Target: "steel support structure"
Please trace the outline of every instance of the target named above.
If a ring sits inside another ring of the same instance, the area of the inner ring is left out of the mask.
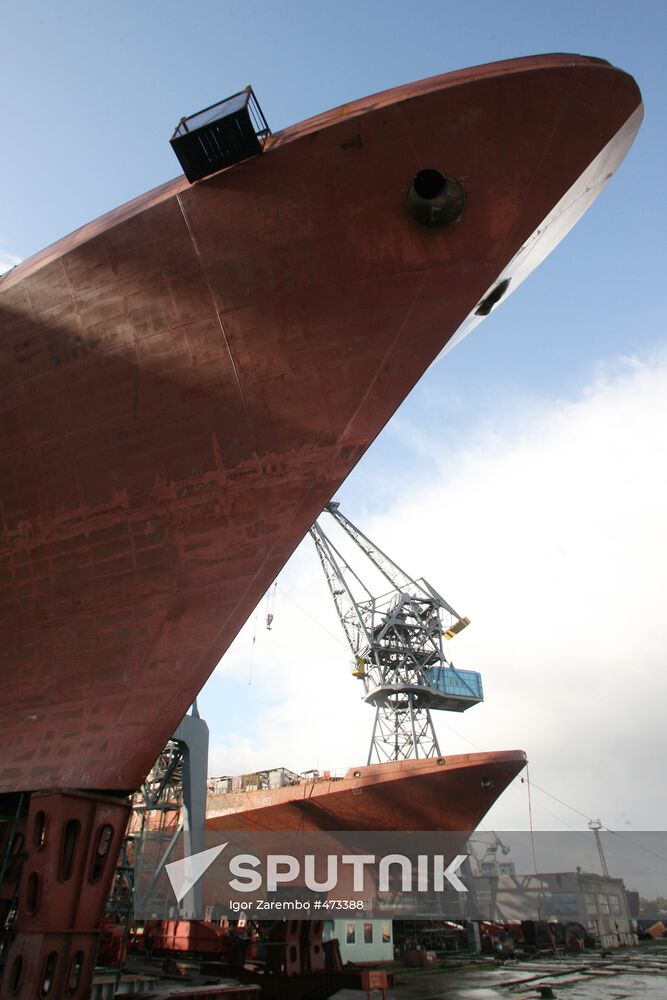
[[[148,864],[147,852],[152,852],[150,867],[155,869],[150,885],[142,888],[145,908],[149,899],[153,900],[157,912],[163,912],[171,906],[169,902],[152,894],[161,883],[160,876],[170,859],[179,837],[183,836],[183,850],[185,855],[196,854],[204,849],[209,732],[206,722],[200,718],[195,701],[189,714],[184,717],[133,799],[132,813],[128,829],[129,853],[135,865],[141,860]],[[197,885],[177,904],[173,904],[173,918],[189,919],[201,909],[201,886]],[[132,879],[132,870],[121,864],[117,873],[116,884],[120,894],[124,891],[122,883]]]
[[[127,796],[69,790],[0,797],[0,998],[28,1000],[44,996],[82,1000],[89,997],[104,912],[120,916],[131,903],[133,887],[132,872],[136,849],[141,849],[142,833],[155,826],[184,832],[186,854],[203,849],[205,817],[208,729],[193,707],[193,714],[186,716],[133,801]],[[181,902],[177,916],[187,918],[197,907],[196,886]],[[126,832],[131,808],[133,820]]]

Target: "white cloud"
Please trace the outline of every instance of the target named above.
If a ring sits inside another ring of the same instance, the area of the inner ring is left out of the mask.
[[[234,713],[222,720],[219,735],[206,710],[206,693],[200,705],[211,729],[210,774],[231,774],[283,765],[297,771],[315,768],[339,771],[366,759],[372,713],[361,701],[362,687],[350,674],[351,653],[345,644],[311,540],[306,538],[279,580],[272,630],[266,630],[264,604],[243,629],[217,669],[211,685],[220,685],[221,696],[232,680],[240,684],[234,689]]]
[[[448,647],[457,665],[482,671],[487,702],[462,716],[441,713],[436,720],[443,753],[522,747],[529,755],[534,783],[615,829],[667,829],[664,770],[667,636],[667,459],[667,357],[648,360],[626,359],[601,369],[576,401],[526,402],[524,424],[515,419],[521,408],[437,464],[442,444],[433,442],[436,471],[429,485],[412,496],[405,490],[387,511],[364,522],[364,530],[412,573],[425,576],[473,624]],[[365,760],[373,712],[360,702],[361,688],[349,675],[349,659],[312,546],[306,539],[278,584],[341,641],[321,629],[279,594],[273,631],[265,631],[259,611],[253,682],[244,712],[255,713],[248,741],[214,739],[213,772],[226,773],[280,764],[294,768],[350,766]],[[489,815],[498,830],[528,826],[526,786],[516,782]],[[584,820],[534,789],[534,820],[541,829],[583,825]],[[254,624],[250,622],[219,669],[222,677],[246,670]]]
[[[0,275],[2,275],[13,267],[21,262],[21,258],[4,250],[5,249],[0,248]]]
[[[667,439],[667,362],[663,357],[648,364],[626,359],[612,371],[602,369],[578,402],[551,405],[509,440],[500,432],[494,441],[474,449],[453,481],[444,470],[442,480],[413,504],[401,504],[376,526],[392,538],[397,555],[423,552],[422,569],[474,623],[451,646],[457,662],[483,671],[488,702],[453,724],[482,748],[517,745],[529,751],[535,781],[563,799],[617,827],[664,828],[667,822],[662,761],[667,680],[664,672],[667,620],[663,607],[667,588],[667,467],[664,444]],[[553,818],[539,808],[543,804],[576,825],[577,817],[537,793],[533,802],[542,826],[553,825]],[[512,813],[498,805],[496,823],[510,826]]]

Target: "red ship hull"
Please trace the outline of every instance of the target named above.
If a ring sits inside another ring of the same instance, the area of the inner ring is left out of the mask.
[[[116,211],[14,269],[0,281],[2,570],[0,596],[5,681],[0,719],[0,792],[68,787],[127,791],[136,787],[239,629],[321,510],[408,392],[568,189],[641,106],[634,80],[602,61],[545,55],[434,78],[349,105],[271,137],[265,153],[190,187],[182,178]],[[461,221],[443,230],[422,229],[406,213],[406,193],[416,170],[432,166],[460,179],[466,197]]]
[[[239,629],[323,507],[421,375],[456,332],[467,331],[500,294],[499,275],[514,288],[580,216],[620,162],[641,120],[641,98],[633,79],[603,62],[574,56],[545,56],[488,66],[427,80],[338,109],[270,138],[263,153],[191,187],[181,178],[121,208],[12,270],[0,280],[0,618],[3,635],[3,696],[0,708],[0,938],[6,967],[0,997],[88,996],[100,923],[128,807],[121,795],[137,787]],[[407,212],[407,195],[417,171],[436,170],[463,185],[462,218],[444,229],[423,229]]]
[[[207,828],[215,830],[242,830],[419,831],[472,831],[509,784],[527,764],[524,751],[503,751],[384,763],[350,769],[344,778],[307,781],[295,786],[209,795],[207,806]]]

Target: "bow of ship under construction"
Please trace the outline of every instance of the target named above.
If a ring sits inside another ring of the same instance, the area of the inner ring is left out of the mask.
[[[0,280],[0,603],[3,693],[0,709],[0,791],[5,833],[0,848],[2,922],[19,899],[1,996],[38,997],[48,974],[54,996],[83,997],[92,973],[99,923],[127,813],[127,793],[137,787],[225,650],[320,511],[432,361],[517,287],[596,197],[627,151],[641,120],[641,98],[633,78],[600,60],[565,54],[514,60],[431,78],[344,106],[267,138],[263,153],[192,185],[181,177],[129,203],[14,268]]]

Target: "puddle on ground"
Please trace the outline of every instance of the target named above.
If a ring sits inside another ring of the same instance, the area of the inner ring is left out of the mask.
[[[658,950],[630,950],[614,953],[613,958],[603,959],[594,954],[551,962],[537,961],[500,966],[482,963],[460,970],[412,973],[408,970],[396,970],[396,987],[387,992],[387,1000],[504,1000],[538,1000],[541,986],[550,986],[557,1000],[665,1000],[667,996],[667,948]],[[360,1000],[360,993],[344,989],[335,995],[334,1000]]]

